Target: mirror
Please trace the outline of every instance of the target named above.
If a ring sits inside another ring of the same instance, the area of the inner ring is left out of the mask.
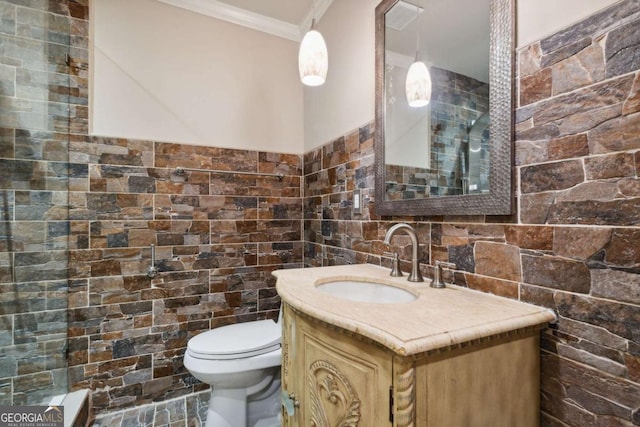
[[[512,154],[512,92],[514,41],[513,33],[514,11],[513,0],[384,0],[376,7],[376,122],[375,145],[376,177],[376,212],[380,215],[504,215],[513,213]],[[416,57],[427,65],[431,81],[431,97],[427,106],[410,108],[404,91],[407,70]]]

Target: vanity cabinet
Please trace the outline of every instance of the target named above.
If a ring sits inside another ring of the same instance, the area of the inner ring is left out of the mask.
[[[284,303],[282,388],[293,395],[298,404],[292,417],[283,412],[283,425],[291,427],[338,427],[347,426],[378,427],[473,426],[512,427],[539,426],[539,328],[530,328],[464,345],[459,345],[410,356],[401,356],[355,333],[338,328],[299,312]]]
[[[282,362],[283,426],[294,427],[532,427],[539,425],[540,331],[556,316],[545,308],[450,285],[442,289],[434,289],[423,283],[411,283],[402,277],[390,277],[388,269],[368,264],[280,270],[273,273],[277,278],[276,288],[282,300],[283,320]],[[352,282],[374,283],[403,289],[416,297],[411,302],[360,300],[363,289]],[[327,294],[320,287],[328,283],[347,284],[339,293]]]
[[[314,426],[320,427],[325,426],[391,426],[389,419],[389,392],[392,376],[392,360],[387,352],[372,344],[363,342],[357,339],[346,339],[344,334],[296,313],[289,307],[285,305],[283,340],[283,389],[294,395],[299,404],[293,416],[289,417],[283,414],[285,425],[293,427]]]

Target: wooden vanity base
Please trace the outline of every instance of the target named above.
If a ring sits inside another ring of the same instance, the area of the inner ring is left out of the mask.
[[[437,355],[420,358],[415,363],[416,397],[416,426],[453,426],[530,427],[539,426],[539,330],[517,333],[517,334],[483,344],[474,345],[461,349],[445,351]]]
[[[374,427],[380,426],[409,427],[474,427],[526,427],[539,425],[539,327],[527,328],[472,342],[410,356],[401,356],[364,337],[310,317],[285,304],[283,328],[283,390],[294,394],[299,404],[291,418],[283,412],[283,426],[320,427],[351,426]]]

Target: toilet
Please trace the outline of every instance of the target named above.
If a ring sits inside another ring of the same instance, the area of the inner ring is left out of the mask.
[[[259,320],[220,327],[197,335],[189,340],[184,358],[184,365],[193,376],[212,387],[205,427],[275,427],[281,425],[280,380],[281,352],[281,324],[270,320]]]

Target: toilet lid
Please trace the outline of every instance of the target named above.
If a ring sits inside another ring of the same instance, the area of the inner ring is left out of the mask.
[[[206,359],[232,359],[249,357],[267,353],[278,349],[281,345],[281,326],[272,320],[260,320],[223,326],[197,335],[188,341],[188,350],[194,357]]]

